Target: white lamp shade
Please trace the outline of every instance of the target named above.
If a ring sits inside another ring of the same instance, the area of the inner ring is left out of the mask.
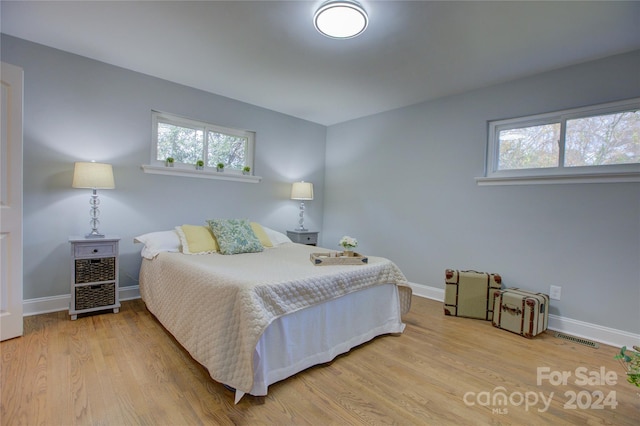
[[[92,162],[76,162],[74,168],[74,173],[72,187],[77,188],[114,189],[115,185],[113,172],[111,164]]]
[[[291,200],[314,200],[313,189],[313,184],[309,182],[300,181],[302,182],[297,182],[293,183],[291,191]]]

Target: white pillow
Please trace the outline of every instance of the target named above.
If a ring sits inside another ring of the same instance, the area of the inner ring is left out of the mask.
[[[134,243],[142,243],[144,246],[141,251],[141,256],[147,259],[152,259],[161,252],[179,252],[181,245],[179,237],[175,230],[168,231],[163,231],[148,233],[134,238]]]
[[[269,238],[271,242],[274,247],[278,245],[282,244],[286,242],[292,242],[292,240],[288,238],[285,234],[279,232],[262,225],[262,227]]]

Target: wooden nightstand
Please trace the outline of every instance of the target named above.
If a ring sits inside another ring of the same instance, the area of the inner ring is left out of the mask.
[[[309,245],[316,246],[318,241],[318,231],[291,231],[287,230],[287,236],[295,243],[297,243]]]
[[[118,313],[120,308],[119,295],[118,262],[118,246],[120,238],[113,236],[107,236],[103,238],[70,237],[72,262],[71,267],[71,299],[69,311],[72,320],[76,320],[78,314],[89,312],[112,309],[114,313]]]

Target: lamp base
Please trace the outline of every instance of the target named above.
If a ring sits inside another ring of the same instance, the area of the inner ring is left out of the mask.
[[[304,227],[304,216],[305,206],[303,201],[301,201],[300,204],[299,219],[297,228],[295,228],[295,231],[307,231],[309,230]]]
[[[91,198],[89,203],[91,207],[90,212],[90,218],[91,218],[89,222],[91,226],[91,232],[85,235],[85,238],[103,238],[106,236],[98,231],[98,229],[100,222],[98,219],[100,215],[99,207],[100,203],[96,188],[93,188]]]
[[[85,238],[104,238],[105,236],[104,234],[100,233],[96,230],[94,230],[88,234],[85,235]]]

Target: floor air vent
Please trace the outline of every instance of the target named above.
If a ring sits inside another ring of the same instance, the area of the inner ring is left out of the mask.
[[[599,344],[590,340],[586,339],[580,338],[573,336],[558,332],[554,332],[554,337],[564,339],[569,341],[587,346],[594,348],[599,348]]]

